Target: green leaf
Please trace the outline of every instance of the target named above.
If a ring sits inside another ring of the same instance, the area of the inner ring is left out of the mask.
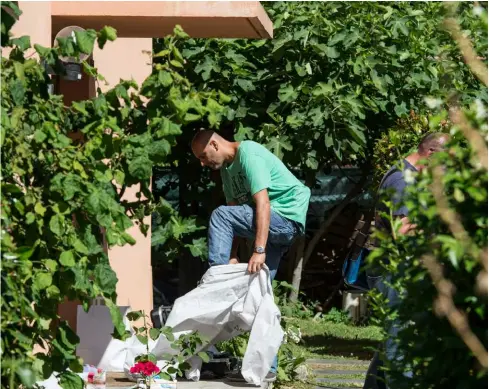
[[[99,32],[97,35],[97,39],[98,47],[101,49],[103,49],[107,41],[115,41],[117,38],[117,30],[112,27],[108,26],[104,26]]]
[[[118,184],[122,186],[125,182],[125,176],[124,172],[120,170],[116,170],[114,173],[114,178],[117,183]]]
[[[204,352],[199,352],[198,355],[202,360],[204,363],[208,363],[210,360],[210,359],[208,354]]]
[[[32,366],[33,365],[31,365],[27,363],[22,363],[17,366],[16,370],[16,374],[19,376],[20,380],[25,387],[30,388],[34,386],[37,381],[37,378]]]
[[[127,315],[128,320],[132,321],[136,321],[143,317],[144,315],[143,311],[139,310],[137,311],[132,311],[128,313],[127,313],[126,317]]]
[[[45,289],[46,293],[49,298],[59,298],[60,294],[60,290],[57,286],[53,285],[51,285]]]
[[[208,249],[207,246],[207,242],[205,238],[201,238],[197,239],[193,239],[191,244],[187,244],[186,247],[190,249],[192,256],[197,257],[206,257]]]
[[[12,44],[17,46],[21,51],[24,51],[31,47],[30,38],[29,36],[20,36],[22,37],[12,39]]]
[[[183,68],[183,64],[180,62],[176,60],[172,60],[171,59],[170,64],[173,66],[177,68]]]
[[[44,216],[45,213],[47,209],[40,203],[36,203],[34,209],[36,213],[42,216]]]
[[[35,142],[40,144],[44,142],[46,140],[47,136],[42,130],[38,129],[34,132],[34,140]]]
[[[19,106],[23,104],[25,96],[25,88],[21,80],[17,79],[10,83],[9,87],[12,98],[14,103]]]
[[[283,155],[283,150],[292,151],[293,147],[289,141],[287,136],[282,136],[280,137],[276,136],[278,137],[273,137],[266,146],[268,149],[280,159],[282,159]]]
[[[59,378],[59,385],[60,385],[62,389],[83,389],[85,385],[81,377],[78,375],[74,373],[69,371],[62,372]]]
[[[158,73],[158,81],[165,87],[167,87],[173,84],[173,79],[172,75],[168,71],[160,70]]]
[[[34,47],[39,56],[44,58],[49,56],[51,52],[51,50],[53,49],[44,47],[38,44],[34,44]]]
[[[163,138],[163,140],[158,141],[151,143],[151,144],[148,148],[148,153],[150,157],[163,157],[167,156],[170,152],[171,150],[171,146],[167,140]]]
[[[137,243],[136,239],[133,238],[129,233],[125,232],[124,231],[121,235],[125,242],[131,245],[135,245]]]
[[[69,366],[70,370],[74,372],[75,373],[82,373],[83,371],[83,359],[79,358],[74,359],[70,361]]]
[[[120,309],[110,298],[104,297],[105,304],[109,309],[110,314],[114,325],[114,332],[111,336],[116,339],[123,340],[127,339],[131,335],[127,330],[126,332],[125,326]]]
[[[129,165],[128,168],[129,173],[136,178],[142,180],[149,179],[152,174],[152,163],[150,159],[146,155],[142,155],[128,162]]]
[[[52,216],[49,223],[50,230],[56,235],[59,236],[63,235],[64,229],[64,217],[61,215],[55,214],[57,215]]]
[[[182,132],[179,125],[173,122],[169,119],[165,117],[163,117],[159,122],[158,130],[156,131],[156,135],[160,137],[173,136],[180,135]]]
[[[255,90],[255,86],[250,80],[242,79],[237,79],[236,82],[238,86],[242,88],[245,92],[250,92],[254,90]]]
[[[80,239],[76,239],[73,245],[74,249],[78,252],[82,254],[89,254],[89,251],[87,247]]]
[[[56,38],[58,45],[63,56],[73,57],[76,53],[75,43],[71,35],[67,37],[60,37]]]
[[[45,289],[52,284],[52,276],[50,273],[42,272],[37,272],[34,278],[34,287],[38,290],[43,290]]]
[[[86,104],[84,101],[80,102],[75,101],[71,103],[73,104],[72,105],[75,110],[83,114],[84,115],[88,116],[90,114],[86,111],[85,104]]]
[[[14,66],[16,77],[19,79],[23,82],[25,82],[25,73],[24,66],[22,63],[18,62],[14,62]]]
[[[44,262],[44,264],[49,271],[53,273],[57,270],[58,266],[58,263],[55,261],[51,259],[45,259]]]
[[[137,334],[136,336],[139,341],[144,345],[147,345],[148,343],[148,338],[146,336]]]
[[[325,144],[327,148],[328,148],[332,147],[334,143],[333,142],[333,137],[328,133],[326,134],[325,135]]]
[[[338,58],[340,55],[340,54],[336,49],[335,47],[330,47],[328,46],[326,50],[326,53],[327,57],[334,59],[334,58]]]
[[[95,279],[97,284],[100,288],[104,295],[109,296],[113,294],[116,289],[116,285],[118,281],[116,274],[108,263],[98,263],[95,268]]]
[[[189,38],[189,35],[185,32],[181,26],[182,25],[176,25],[173,31],[173,33],[176,37],[184,39]]]
[[[335,45],[335,44],[344,40],[346,36],[346,34],[342,32],[335,35],[329,40],[328,45],[331,46]]]
[[[89,55],[93,52],[94,44],[97,37],[97,33],[91,29],[83,31],[74,31],[77,46],[82,53]]]
[[[25,215],[25,220],[26,224],[31,224],[35,222],[36,220],[36,215],[35,215],[31,212],[27,212],[27,215]]]
[[[406,106],[406,104],[407,103],[403,102],[399,105],[396,105],[394,108],[395,113],[399,116],[401,116],[405,115],[409,112]]]
[[[295,90],[291,84],[282,84],[278,92],[278,97],[280,101],[285,102],[291,102],[296,100],[298,96],[298,92]]]
[[[60,254],[60,262],[63,266],[68,267],[73,267],[75,264],[75,259],[72,251],[66,251]]]
[[[220,91],[219,92],[219,102],[222,104],[226,104],[232,101],[231,97],[227,95]]]
[[[156,328],[151,328],[149,331],[149,335],[152,340],[157,340],[159,338],[160,334],[160,330]]]

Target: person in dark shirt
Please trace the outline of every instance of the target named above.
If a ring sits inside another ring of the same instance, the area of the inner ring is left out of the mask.
[[[402,225],[396,233],[401,234],[407,234],[416,229],[416,225],[410,221],[407,208],[404,202],[405,190],[407,186],[415,181],[415,174],[424,168],[424,161],[428,160],[434,153],[442,151],[444,147],[451,137],[447,134],[441,133],[432,133],[425,136],[420,143],[417,151],[407,156],[402,162],[402,170],[396,165],[390,168],[383,178],[379,186],[379,199],[376,207],[375,228],[392,234],[391,222],[380,214],[389,211],[383,200],[389,200],[394,207],[390,210],[393,216],[401,220]],[[387,299],[387,304],[390,309],[401,302],[398,293],[389,286],[391,275],[382,273],[375,265],[367,271],[367,280],[370,288],[375,288],[382,293],[383,297]],[[378,352],[376,352],[367,372],[365,383],[363,389],[389,389],[389,378],[387,373],[385,376],[381,368],[383,364]],[[384,345],[385,357],[389,360],[399,357],[395,340],[402,324],[394,322],[386,330],[388,335]],[[411,372],[405,372],[406,379],[413,377]]]

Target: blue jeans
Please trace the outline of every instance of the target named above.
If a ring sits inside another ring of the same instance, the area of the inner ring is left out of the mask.
[[[254,239],[256,234],[256,210],[248,205],[241,205],[239,206],[221,206],[214,210],[211,216],[208,230],[209,262],[210,266],[229,264],[232,246],[234,237],[240,237],[248,239]],[[299,229],[296,223],[281,216],[271,209],[269,233],[266,249],[266,264],[269,269],[271,281],[275,277],[280,261],[283,255],[292,244],[299,233]],[[278,359],[276,355],[270,371],[276,373],[278,364]]]
[[[382,368],[384,364],[380,356],[379,352],[376,352],[370,364],[367,372],[366,379],[363,389],[389,389],[389,381],[388,372],[384,372]],[[390,287],[390,277],[376,276],[369,276],[367,273],[367,281],[370,289],[376,288],[384,297],[388,299],[387,306],[391,309],[400,303],[400,297],[397,291]],[[403,358],[398,355],[396,339],[399,331],[402,325],[399,320],[395,320],[386,328],[387,338],[383,346],[386,359],[391,361],[395,358]],[[412,372],[408,371],[403,374],[407,379],[412,378]]]

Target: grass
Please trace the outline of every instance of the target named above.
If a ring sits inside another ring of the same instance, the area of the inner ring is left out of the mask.
[[[380,328],[373,326],[357,326],[340,323],[335,323],[320,319],[316,321],[312,319],[285,318],[288,324],[297,326],[301,329],[302,341],[298,344],[291,344],[295,355],[303,355],[308,359],[328,359],[332,362],[327,364],[310,364],[311,368],[318,370],[341,370],[345,374],[318,374],[310,379],[307,383],[296,382],[277,385],[279,389],[313,389],[317,387],[360,387],[364,386],[352,382],[338,383],[323,383],[315,382],[316,378],[363,380],[365,374],[351,374],[348,370],[366,370],[373,355],[373,349],[377,347],[382,338]],[[351,365],[345,364],[334,364],[333,360],[340,362],[361,361],[364,363]]]
[[[316,321],[309,319],[286,318],[287,323],[300,327],[302,334],[302,340],[298,345],[293,345],[295,354],[302,354],[309,359],[346,359],[369,361],[373,355],[373,349],[377,347],[382,338],[380,328],[373,326],[356,326],[340,323],[333,323],[320,319]]]

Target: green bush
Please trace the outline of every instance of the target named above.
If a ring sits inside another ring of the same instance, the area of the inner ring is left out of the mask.
[[[348,313],[342,310],[339,310],[333,307],[329,312],[324,315],[323,316],[323,320],[331,322],[337,324],[343,323],[344,324],[351,324],[352,320]]]
[[[397,388],[482,388],[487,386],[486,370],[478,367],[477,360],[446,318],[440,317],[439,294],[427,269],[432,257],[440,264],[445,277],[454,283],[454,304],[466,317],[473,332],[483,345],[487,345],[487,293],[477,288],[482,266],[479,258],[487,244],[487,170],[481,167],[480,158],[470,146],[457,139],[448,153],[438,155],[431,169],[418,175],[416,184],[410,186],[407,204],[410,218],[417,226],[415,234],[411,236],[397,235],[393,238],[377,232],[381,245],[369,257],[370,262],[378,264],[382,260],[387,260],[384,271],[392,276],[392,287],[403,296],[400,305],[391,310],[387,309],[377,296],[377,311],[381,324],[388,325],[396,318],[405,325],[397,336],[399,354],[403,357],[402,361],[395,361],[388,366]],[[441,181],[451,209],[458,214],[467,235],[463,238],[453,233],[441,217],[442,212],[433,195],[433,171],[436,167],[444,167]],[[477,104],[467,114],[471,124],[475,125],[484,142],[487,142],[487,114]],[[401,373],[407,369],[413,371],[414,377],[411,382],[405,382]],[[394,231],[399,225],[399,221],[393,221]],[[453,126],[452,133],[458,136]]]
[[[115,324],[114,337],[123,338],[127,335],[116,301],[117,278],[109,263],[105,243],[110,247],[136,243],[126,230],[136,224],[145,235],[149,227],[143,220],[158,209],[169,223],[179,224],[163,203],[157,208],[150,189],[152,166],[164,165],[182,125],[212,117],[212,124],[218,125],[215,116],[219,109],[212,105],[217,92],[196,93],[187,80],[177,73],[184,61],[174,43],[187,35],[179,28],[175,28],[175,36],[164,39],[167,48],[172,51],[139,88],[133,81],[122,81],[106,93],[99,91],[97,97],[65,107],[62,96],[49,93],[51,80],[44,65],[48,65],[61,76],[63,72],[59,58],[63,56],[79,57],[80,53],[91,54],[96,41],[100,48],[116,38],[116,30],[107,26],[98,32],[91,30],[76,32],[76,42],[72,37],[58,38],[59,47],[49,48],[33,45],[41,61],[25,53],[31,47],[29,36],[11,37],[9,32],[16,20],[11,14],[23,17],[15,2],[2,2],[1,19],[1,48],[11,48],[10,55],[1,59],[1,205],[2,299],[1,312],[2,387],[16,388],[22,385],[28,388],[57,371],[60,386],[72,389],[82,388],[82,379],[74,373],[82,371],[82,360],[75,355],[79,336],[58,316],[58,305],[68,300],[78,301],[87,311],[93,299],[102,296]],[[81,61],[84,73],[100,81],[105,80],[88,62]],[[130,202],[123,198],[126,187],[139,187],[136,201]],[[138,266],[136,258],[127,258],[127,266]],[[44,347],[46,352],[34,354],[35,346]]]
[[[275,280],[271,283],[273,284],[273,288],[275,303],[279,308],[283,317],[307,318],[314,315],[313,304],[309,303],[307,307],[303,302],[299,300],[294,302],[290,301],[288,297],[291,290],[294,290],[293,286],[285,281],[277,281]],[[305,295],[301,293],[301,298]]]

